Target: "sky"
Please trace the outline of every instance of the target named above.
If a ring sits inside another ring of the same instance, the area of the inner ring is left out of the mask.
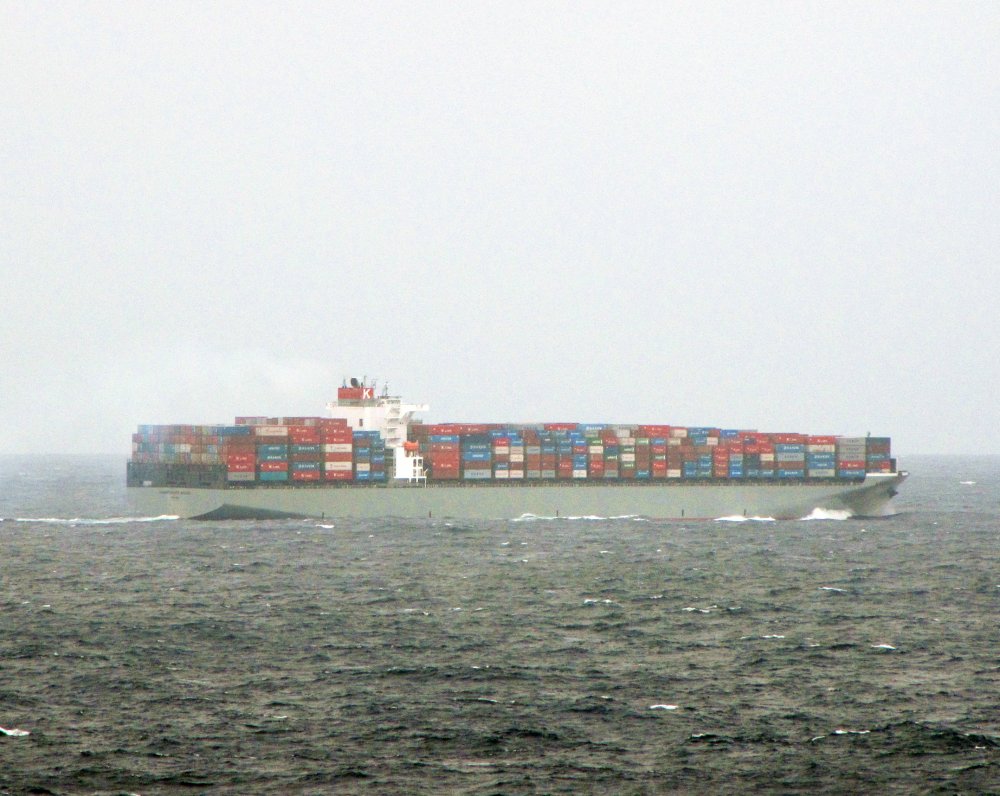
[[[0,453],[126,453],[139,423],[222,423],[241,415],[320,415],[345,377],[374,377],[407,400],[431,405],[428,421],[664,423],[892,437],[895,453],[1000,453],[1000,12],[994,2],[767,3],[645,2],[40,3],[0,2]]]

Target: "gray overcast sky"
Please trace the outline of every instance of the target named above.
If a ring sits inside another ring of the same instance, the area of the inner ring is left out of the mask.
[[[552,3],[29,3],[1,1],[0,12],[0,452],[127,452],[136,423],[225,423],[238,414],[320,414],[344,375],[376,375],[409,400],[431,403],[430,420],[579,420],[737,426],[771,431],[892,434],[897,453],[1000,452],[1000,270],[1000,10],[996,3]]]

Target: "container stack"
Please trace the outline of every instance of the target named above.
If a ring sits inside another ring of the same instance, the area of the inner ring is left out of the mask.
[[[811,478],[831,478],[836,477],[836,437],[830,436],[808,436],[806,444],[806,468],[807,476]]]
[[[323,445],[320,427],[313,425],[291,425],[289,429],[289,455],[291,468],[290,473],[292,481],[305,482],[317,482],[323,480]]]
[[[424,460],[429,481],[538,484],[552,481],[606,482],[782,480],[786,482],[827,480],[863,480],[867,473],[895,473],[889,437],[841,437],[665,425],[634,425],[552,423],[544,424],[411,424],[410,436]],[[353,430],[345,420],[313,417],[254,417],[238,417],[232,426],[141,425],[133,436],[132,463],[171,466],[198,479],[222,479],[234,485],[386,484],[387,479],[386,444],[377,430]]]
[[[868,437],[867,441],[866,454],[866,472],[873,473],[893,472],[894,464],[891,458],[891,440],[887,437]]]
[[[354,475],[353,468],[354,454],[353,433],[346,421],[334,419],[324,419],[319,428],[322,457],[323,481],[328,482],[352,482]]]
[[[863,437],[839,437],[835,444],[837,477],[842,479],[859,480],[863,479],[866,471],[867,439]]]
[[[285,482],[289,480],[288,425],[257,425],[252,428],[257,445],[256,450],[257,479],[263,482]]]
[[[220,427],[219,431],[221,456],[226,466],[226,477],[228,482],[252,482],[256,480],[256,445],[250,426],[233,425]]]
[[[466,480],[488,480],[493,477],[492,466],[491,438],[487,435],[472,434],[463,436],[460,444],[462,473],[462,478]]]

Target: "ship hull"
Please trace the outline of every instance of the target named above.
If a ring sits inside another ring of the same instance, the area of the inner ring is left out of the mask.
[[[806,483],[646,484],[470,485],[357,486],[336,488],[308,488],[286,487],[231,489],[154,487],[131,487],[127,490],[133,510],[147,516],[171,515],[195,519],[344,518],[409,517],[499,520],[531,515],[543,517],[597,516],[606,517],[634,515],[658,519],[707,519],[734,516],[798,519],[818,509],[847,512],[853,516],[882,516],[892,513],[891,500],[906,475],[900,474],[868,475],[863,482]]]

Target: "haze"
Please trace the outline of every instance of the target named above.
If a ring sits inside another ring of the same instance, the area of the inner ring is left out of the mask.
[[[241,414],[320,414],[344,376],[377,376],[406,399],[431,404],[430,421],[652,422],[828,433],[892,435],[896,453],[999,453],[1000,326],[997,319],[1000,194],[1000,13],[995,3],[124,3],[1,3],[0,8],[0,292],[0,452],[126,452],[137,423],[224,423]]]

